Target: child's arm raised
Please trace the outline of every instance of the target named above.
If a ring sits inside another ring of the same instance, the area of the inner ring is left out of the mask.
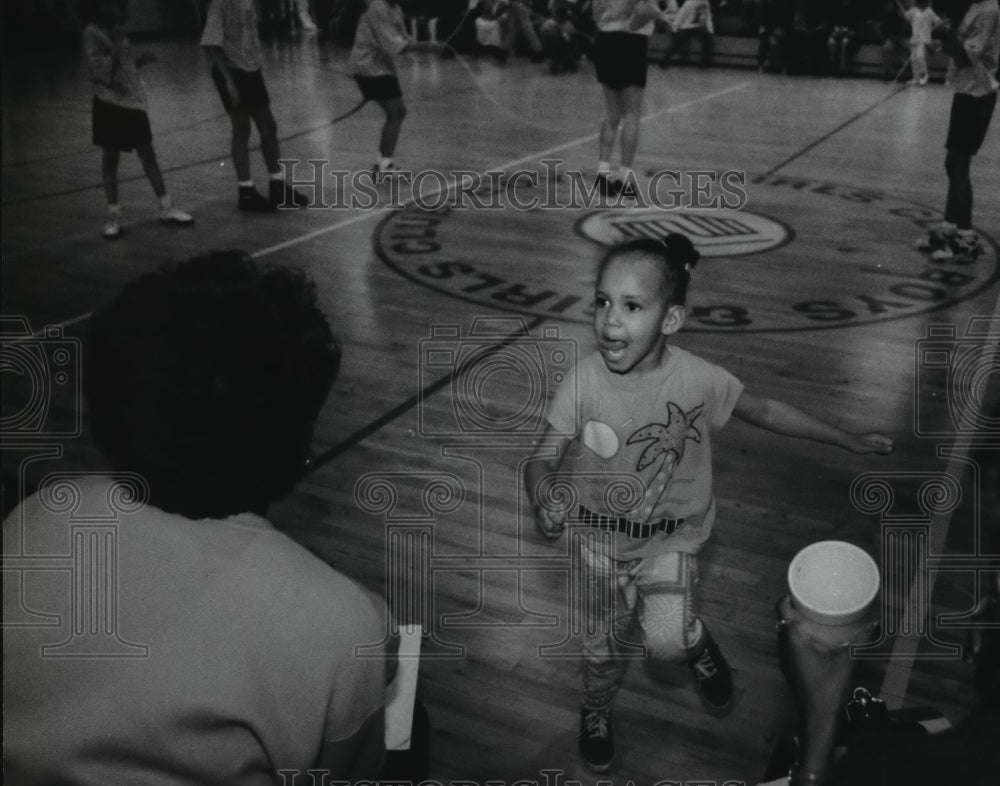
[[[524,480],[528,499],[535,513],[537,527],[546,538],[553,540],[561,536],[565,525],[565,512],[547,510],[542,504],[538,497],[539,486],[545,477],[557,471],[571,441],[569,437],[555,435],[550,425],[537,443],[532,456],[524,466]]]
[[[745,392],[740,397],[733,411],[734,415],[747,422],[780,434],[833,445],[854,453],[865,454],[873,453],[888,454],[893,450],[893,441],[888,437],[876,432],[857,434],[845,431],[836,426],[827,423],[789,404],[772,399],[758,397]]]

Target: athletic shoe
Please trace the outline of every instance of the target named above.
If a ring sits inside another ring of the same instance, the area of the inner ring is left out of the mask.
[[[943,248],[948,244],[948,240],[958,232],[957,226],[949,222],[941,222],[941,223],[929,229],[925,235],[917,239],[914,244],[914,248],[921,251],[932,252]]]
[[[270,213],[276,211],[276,205],[269,200],[265,198],[253,187],[240,187],[239,192],[238,207],[241,211],[257,213]]]
[[[102,236],[108,240],[114,240],[120,238],[122,232],[120,216],[112,215],[107,218],[102,231]]]
[[[188,226],[194,224],[194,218],[189,214],[175,207],[169,207],[171,208],[161,209],[159,215],[159,219],[162,223],[179,225],[184,226]]]
[[[615,755],[610,712],[606,710],[588,710],[584,707],[581,711],[581,718],[579,740],[579,748],[580,754],[586,766],[594,773],[607,773],[613,768]]]
[[[732,692],[733,688],[731,671],[719,647],[706,629],[704,647],[689,663],[690,668],[696,679],[699,694],[703,704],[709,713],[717,717],[722,717],[728,714],[732,707]]]
[[[929,79],[930,78],[926,75],[920,78],[917,82],[918,86],[926,86],[928,83]]]
[[[623,185],[620,181],[611,177],[609,173],[599,172],[596,177],[596,183],[598,191],[602,196],[609,197],[616,197],[620,195]]]
[[[283,180],[271,180],[269,184],[269,199],[276,209],[286,209],[291,206],[300,208],[308,206],[310,201],[305,195],[291,187]]]
[[[969,231],[960,231],[948,237],[945,244],[931,252],[931,259],[935,261],[949,261],[954,259],[975,260],[982,251],[982,246],[976,233]]]

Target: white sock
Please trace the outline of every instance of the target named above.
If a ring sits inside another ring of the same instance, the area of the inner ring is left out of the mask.
[[[253,180],[248,180],[246,181],[239,181],[238,185],[241,188],[253,188],[254,184]]]
[[[117,218],[121,216],[121,209],[120,204],[108,204],[108,210],[109,216]]]
[[[275,172],[269,173],[269,181],[284,181],[283,172],[279,171],[280,172]]]
[[[606,161],[599,161],[597,169],[598,174],[611,174],[611,167],[610,162]]]
[[[380,170],[385,170],[392,166],[393,160],[391,157],[386,157],[380,156],[379,159],[378,166]]]
[[[169,210],[173,207],[173,203],[170,194],[165,194],[161,197],[159,197],[159,204],[161,209],[165,211]]]

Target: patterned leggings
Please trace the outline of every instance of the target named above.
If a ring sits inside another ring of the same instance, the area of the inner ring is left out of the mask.
[[[624,561],[613,559],[610,541],[597,537],[582,539],[580,553],[587,591],[584,613],[583,705],[588,709],[610,709],[631,659],[648,659],[650,666],[688,661],[702,644],[705,630],[695,611],[695,593],[698,581],[697,557],[679,552],[664,553],[640,559]],[[642,643],[629,640],[629,631],[636,619],[643,632]]]

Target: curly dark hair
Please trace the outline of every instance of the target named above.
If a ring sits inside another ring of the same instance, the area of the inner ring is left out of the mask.
[[[222,251],[164,267],[127,285],[114,302],[92,317],[85,355],[86,386],[90,423],[95,441],[116,469],[141,473],[150,484],[152,505],[193,518],[222,517],[248,511],[263,513],[270,504],[286,496],[302,475],[309,452],[313,424],[336,376],[341,352],[318,305],[314,286],[301,272],[283,268],[260,268],[242,251]]]
[[[623,242],[613,246],[602,257],[598,269],[598,279],[611,261],[620,257],[630,255],[647,256],[660,263],[662,276],[661,291],[668,304],[684,306],[692,270],[701,256],[687,236],[680,233],[670,233],[661,240],[652,238],[642,238]]]

